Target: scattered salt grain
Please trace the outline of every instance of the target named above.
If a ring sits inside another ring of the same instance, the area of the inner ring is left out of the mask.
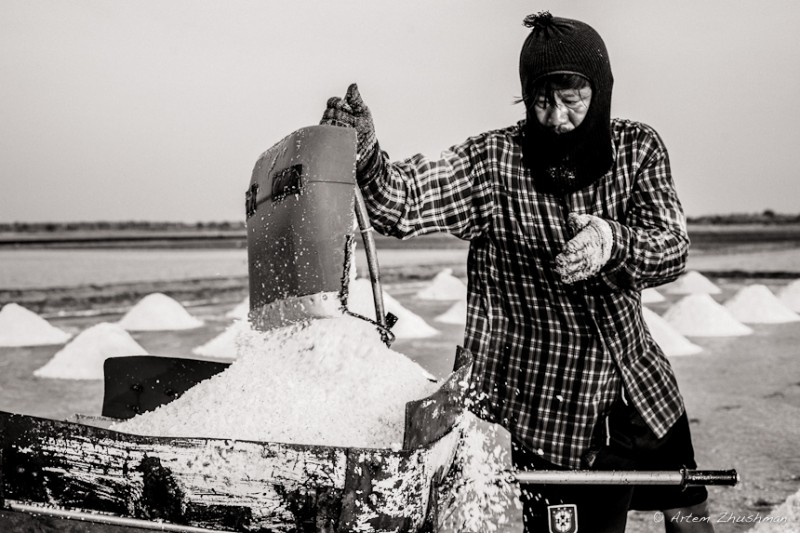
[[[674,282],[667,286],[666,291],[672,294],[717,294],[721,293],[721,289],[700,273],[696,271],[689,271]]]
[[[178,302],[172,298],[162,293],[153,293],[144,297],[122,317],[118,325],[129,331],[147,331],[192,329],[202,326],[203,322],[190,315],[186,309]]]
[[[754,284],[742,288],[731,298],[724,305],[736,319],[745,323],[779,323],[800,321],[800,316],[786,306],[763,284]]]
[[[783,304],[793,311],[800,312],[800,278],[783,287],[778,293],[778,297]]]
[[[652,310],[643,307],[644,319],[653,338],[667,356],[679,356],[692,355],[701,352],[702,348],[694,344],[674,328],[664,319]]]
[[[457,277],[452,274],[452,269],[444,269],[435,276],[428,286],[416,293],[416,298],[431,300],[458,300],[465,299],[467,295],[467,286]]]
[[[237,359],[239,352],[239,340],[241,336],[248,328],[248,324],[246,320],[236,320],[221,333],[204,344],[193,349],[192,353],[198,355],[222,359]]]
[[[0,346],[13,347],[62,344],[68,341],[71,335],[52,325],[46,320],[35,313],[16,303],[8,303],[0,311]]]
[[[335,446],[388,448],[403,440],[406,402],[430,395],[439,386],[429,380],[420,366],[403,355],[386,347],[374,325],[358,318],[344,316],[337,318],[321,319],[276,329],[264,333],[247,329],[240,337],[240,356],[223,372],[193,387],[178,399],[157,409],[112,426],[114,430],[149,435],[218,438]]]
[[[521,507],[519,500],[519,485],[511,480],[509,474],[512,468],[508,445],[507,432],[499,426],[481,421],[471,413],[465,413],[458,425],[463,435],[454,462],[454,475],[448,479],[439,496],[442,502],[441,531],[471,533],[495,532],[505,530],[515,517],[519,518]]]
[[[384,309],[399,318],[397,322],[391,331],[397,339],[404,339],[425,338],[437,335],[439,331],[429,325],[423,318],[406,308],[383,290]],[[374,320],[376,319],[373,295],[371,282],[366,279],[360,278],[350,281],[347,300],[347,307],[349,311]]]
[[[684,297],[667,310],[663,317],[669,324],[682,334],[688,336],[737,336],[748,335],[752,333],[752,329],[738,321],[727,309],[718,303],[709,294],[693,294]]]
[[[109,323],[99,323],[83,331],[53,356],[51,360],[42,367],[33,372],[35,376],[44,378],[67,379],[79,379],[98,380],[104,378],[103,367],[104,360],[110,357],[136,355],[146,355],[147,351],[143,348],[131,337],[129,333],[117,325]]]
[[[467,304],[466,300],[459,300],[451,306],[448,310],[434,318],[435,321],[443,323],[461,325],[466,325],[467,315]]]
[[[653,288],[645,288],[641,293],[641,299],[642,303],[646,304],[653,303],[657,303],[665,301],[665,297],[659,292]]]

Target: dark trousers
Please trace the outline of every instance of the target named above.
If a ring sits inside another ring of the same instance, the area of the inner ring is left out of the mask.
[[[555,485],[523,485],[522,492],[523,514],[526,532],[537,533],[552,531],[559,532],[571,525],[569,517],[564,518],[563,513],[577,512],[576,525],[580,532],[624,532],[628,510],[661,510],[687,507],[701,503],[707,499],[706,487],[650,486],[606,485]],[[633,407],[618,401],[609,415],[608,426],[603,419],[595,432],[596,445],[585,457],[592,470],[662,470],[677,471],[683,467],[696,468],[687,415],[683,414],[663,438],[658,439]],[[517,470],[564,470],[547,462],[515,440],[512,444],[512,460]],[[564,505],[575,507],[558,508]]]

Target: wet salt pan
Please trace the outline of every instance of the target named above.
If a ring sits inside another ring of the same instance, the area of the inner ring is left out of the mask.
[[[437,274],[428,286],[416,293],[416,298],[431,300],[456,300],[465,299],[467,295],[467,286],[457,277],[452,274],[452,269],[445,269]]]
[[[104,360],[110,357],[136,355],[146,355],[147,351],[132,338],[129,333],[117,325],[108,323],[99,323],[85,330],[78,335],[68,344],[54,355],[48,363],[34,372],[35,376],[44,378],[101,380],[104,376],[103,367]]]
[[[666,356],[677,356],[692,355],[701,352],[702,348],[694,344],[674,328],[664,319],[656,313],[649,309],[643,307],[643,316],[650,332],[654,340],[661,348]]]
[[[689,271],[674,282],[667,286],[667,292],[674,294],[717,294],[721,293],[721,289],[700,273],[696,271]]]
[[[162,293],[153,293],[144,297],[122,317],[118,324],[123,328],[129,331],[151,331],[192,329],[202,326],[203,322],[190,315],[182,305],[172,298]]]
[[[387,448],[401,446],[403,439],[406,402],[428,396],[439,387],[429,380],[424,369],[403,355],[385,347],[375,326],[361,319],[345,316],[339,318],[319,319],[262,333],[248,329],[241,336],[240,357],[225,371],[193,387],[180,398],[153,411],[112,426],[115,430],[150,435],[217,438],[338,446]]]
[[[724,303],[725,308],[729,310],[733,316],[742,322],[749,323],[778,323],[800,321],[800,316],[782,303],[765,285],[755,284],[741,288],[731,299]]]
[[[391,330],[397,339],[427,338],[438,335],[439,331],[429,325],[423,318],[409,310],[384,291],[383,296],[385,310],[395,315],[398,319],[397,323]],[[376,319],[371,281],[361,278],[350,281],[347,303],[347,309],[352,312],[371,319]]]
[[[46,320],[28,309],[15,303],[8,303],[0,311],[0,346],[13,347],[62,344],[68,341],[71,335],[52,325]]]
[[[737,336],[748,335],[752,333],[752,329],[738,321],[726,308],[719,304],[708,294],[693,294],[684,297],[667,310],[663,317],[669,324],[682,334],[688,336]]]

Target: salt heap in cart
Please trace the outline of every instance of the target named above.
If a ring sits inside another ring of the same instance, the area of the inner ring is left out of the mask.
[[[201,383],[148,372],[147,359],[134,359],[142,368],[126,367],[130,384],[119,398],[110,398],[108,371],[115,359],[108,359],[104,415],[116,401],[130,409],[130,420],[80,418],[76,424],[3,413],[0,420],[5,508],[33,519],[40,513],[144,529],[169,526],[174,531],[199,531],[203,528],[225,531],[435,531],[440,525],[440,503],[462,439],[460,426],[471,361],[469,354],[459,348],[454,372],[442,383],[433,383],[419,366],[387,347],[392,338],[380,300],[376,297],[376,322],[347,312],[347,292],[353,260],[359,199],[354,184],[354,132],[329,125],[300,129],[260,156],[247,195],[250,308],[245,354],[232,364],[217,363]],[[133,417],[137,410],[151,409],[154,395],[159,407]],[[374,264],[369,238],[364,238],[368,256]],[[363,236],[367,234],[362,210],[359,217]],[[377,295],[381,290],[375,270],[373,277]]]

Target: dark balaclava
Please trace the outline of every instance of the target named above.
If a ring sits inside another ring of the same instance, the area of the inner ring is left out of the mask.
[[[532,29],[522,48],[520,60],[520,71],[523,99],[526,103],[527,117],[522,143],[524,164],[531,170],[536,188],[543,192],[561,195],[576,191],[600,179],[611,167],[613,160],[610,114],[613,79],[608,54],[603,40],[595,30],[583,22],[552,16],[548,11],[526,17],[524,24]],[[592,96],[588,112],[581,124],[571,132],[556,134],[540,124],[533,109],[532,90],[536,82],[548,74],[580,74],[588,79],[592,89]]]

